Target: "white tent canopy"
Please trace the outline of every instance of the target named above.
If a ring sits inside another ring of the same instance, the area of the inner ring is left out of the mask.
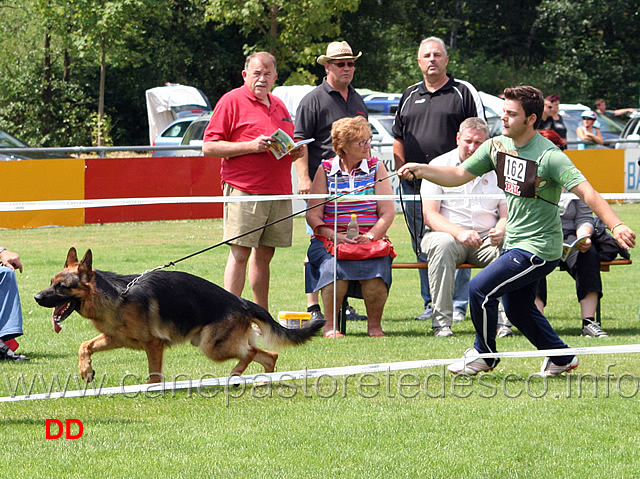
[[[167,126],[172,122],[177,119],[177,113],[185,108],[185,106],[196,107],[209,111],[211,107],[207,98],[201,91],[194,87],[177,84],[170,84],[166,86],[149,89],[145,92],[148,116],[150,144],[152,144],[156,136]]]

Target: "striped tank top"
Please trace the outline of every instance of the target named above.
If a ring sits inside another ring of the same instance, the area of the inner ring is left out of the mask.
[[[374,193],[378,159],[373,157],[362,161],[360,165],[349,174],[342,172],[339,166],[339,157],[334,158],[323,160],[322,165],[323,170],[327,176],[329,194],[339,194],[352,193],[363,198],[355,200],[339,198],[337,202],[337,232],[346,232],[348,223],[351,219],[351,214],[355,213],[361,234],[368,232],[378,220],[376,200],[366,198]],[[324,218],[325,224],[333,226],[336,207],[336,201],[325,203]],[[332,176],[332,172],[338,174]],[[334,169],[334,162],[337,163]]]

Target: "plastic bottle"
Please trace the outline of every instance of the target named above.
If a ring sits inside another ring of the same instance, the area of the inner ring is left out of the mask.
[[[349,239],[352,239],[359,234],[359,226],[357,222],[357,215],[352,213],[351,218],[351,219],[347,227],[346,237]]]

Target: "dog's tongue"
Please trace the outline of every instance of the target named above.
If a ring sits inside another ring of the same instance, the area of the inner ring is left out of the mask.
[[[52,319],[53,327],[55,332],[58,333],[60,332],[62,328],[60,324],[56,321],[56,318],[59,317],[61,310],[64,310],[66,307],[66,305],[62,305],[64,306],[59,306],[54,308],[52,315]]]
[[[55,320],[55,315],[53,318],[52,316],[53,327],[55,332],[58,333],[60,332],[62,328],[60,324]]]

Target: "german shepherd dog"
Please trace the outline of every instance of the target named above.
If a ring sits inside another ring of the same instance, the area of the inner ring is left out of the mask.
[[[53,309],[54,330],[59,333],[63,321],[74,311],[91,320],[93,325],[101,334],[81,345],[79,351],[79,373],[86,382],[93,381],[95,373],[91,365],[92,353],[123,347],[144,350],[147,354],[149,369],[149,383],[161,382],[164,348],[188,341],[197,346],[213,361],[223,361],[234,358],[240,359],[230,375],[241,375],[252,361],[260,363],[266,372],[274,372],[278,353],[257,348],[252,322],[258,325],[267,344],[274,346],[298,345],[307,341],[324,326],[324,320],[314,321],[301,329],[287,329],[277,323],[265,309],[254,303],[239,297],[204,279],[187,273],[174,271],[158,271],[146,273],[126,292],[127,285],[137,277],[92,269],[92,253],[90,249],[79,262],[76,249],[72,247],[68,253],[63,270],[53,276],[50,286],[34,296],[38,304]]]

